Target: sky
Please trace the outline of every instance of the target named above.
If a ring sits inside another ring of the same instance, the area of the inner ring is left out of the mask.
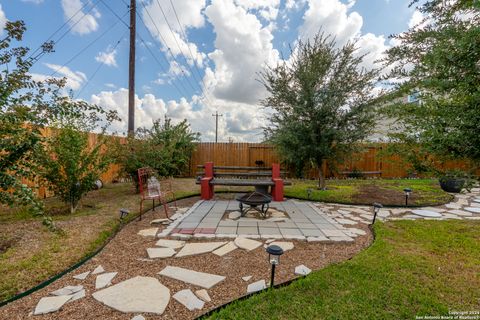
[[[319,30],[334,35],[339,46],[350,40],[357,40],[358,54],[367,54],[362,65],[367,68],[375,67],[385,50],[395,44],[388,36],[407,30],[422,18],[415,8],[408,8],[409,0],[137,0],[136,79],[135,127],[150,127],[153,121],[167,116],[178,122],[187,119],[194,131],[200,132],[202,141],[215,141],[215,118],[211,115],[219,111],[218,140],[258,142],[264,138],[262,128],[268,125],[268,115],[271,111],[262,107],[259,102],[268,95],[259,79],[261,71],[289,57],[291,47],[299,40],[311,39]],[[113,124],[110,131],[124,135],[127,129],[128,105],[129,0],[0,0],[0,29],[7,21],[24,20],[28,29],[21,44],[34,50],[47,40],[55,40],[55,52],[40,57],[30,71],[33,78],[39,80],[49,77],[67,77],[67,87],[76,99],[81,99],[118,112],[122,121]]]

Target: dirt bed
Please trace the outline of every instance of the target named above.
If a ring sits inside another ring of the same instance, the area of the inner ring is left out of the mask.
[[[192,312],[172,298],[163,315],[143,314],[146,319],[193,319],[214,308],[245,295],[247,284],[263,279],[268,283],[270,275],[270,266],[263,246],[249,252],[237,249],[221,258],[211,253],[194,256],[143,261],[138,259],[148,259],[146,248],[154,247],[157,239],[138,236],[137,231],[150,227],[151,218],[165,217],[163,211],[159,207],[154,215],[150,212],[144,215],[143,221],[135,221],[125,226],[105,248],[94,258],[79,268],[44,288],[24,298],[11,303],[0,309],[0,319],[27,319],[39,300],[50,292],[68,285],[82,285],[86,288],[87,297],[64,305],[60,311],[45,315],[29,317],[35,319],[131,319],[135,314],[127,314],[119,312],[96,301],[91,295],[95,290],[95,276],[90,275],[86,280],[75,280],[71,276],[91,270],[101,264],[107,272],[119,272],[112,282],[113,285],[136,276],[153,276],[170,289],[172,295],[183,289],[197,290],[202,288],[158,275],[163,268],[169,265],[225,276],[225,280],[208,290],[212,302],[206,303],[203,309]],[[294,267],[303,264],[315,271],[330,264],[347,260],[369,245],[373,239],[367,225],[359,224],[355,228],[362,228],[367,231],[366,235],[357,237],[353,243],[338,243],[334,244],[310,243],[303,241],[294,241],[295,248],[283,254],[276,275],[276,284],[295,278]],[[178,201],[180,207],[190,206],[199,199],[195,197]],[[247,283],[240,278],[250,275],[254,277]],[[209,240],[198,240],[194,242],[205,242]]]

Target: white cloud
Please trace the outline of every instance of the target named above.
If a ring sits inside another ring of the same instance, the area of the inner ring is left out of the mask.
[[[2,5],[0,3],[0,35],[3,34],[5,25],[7,21],[6,15],[2,9]]]
[[[36,4],[40,4],[44,2],[44,0],[21,0],[22,2],[26,2]]]
[[[105,85],[106,87],[114,89],[118,87],[114,84],[112,83],[106,83]]]
[[[96,61],[104,64],[108,66],[118,67],[117,66],[116,57],[117,51],[114,49],[108,48],[107,50],[103,52],[99,52],[95,58]]]
[[[413,28],[417,26],[424,20],[424,16],[423,15],[420,11],[416,10],[414,10],[412,16],[409,21],[408,23],[408,27],[411,28]]]
[[[45,63],[45,67],[46,66],[57,74],[53,78],[59,79],[65,77],[66,79],[65,89],[69,89],[76,90],[80,89],[83,84],[87,79],[86,75],[82,72],[78,71],[73,71],[67,67],[49,63]],[[43,74],[33,73],[31,75],[33,80],[38,81],[43,81],[49,78],[52,78],[52,76],[48,76]]]
[[[245,9],[248,10],[254,9],[259,11],[260,16],[266,20],[274,20],[277,18],[279,10],[280,2],[279,0],[235,0],[235,3]]]
[[[62,0],[61,2],[65,17],[66,20],[71,19],[69,22],[72,32],[81,35],[87,34],[96,31],[98,28],[98,24],[97,19],[99,19],[101,15],[96,9],[92,9],[91,13],[87,13],[83,11],[76,14],[78,10],[80,10],[84,4],[81,0]]]

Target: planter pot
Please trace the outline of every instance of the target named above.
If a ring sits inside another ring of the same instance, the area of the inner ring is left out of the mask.
[[[447,192],[454,193],[460,193],[465,183],[465,179],[461,178],[443,178],[441,179],[440,180],[440,185],[443,190]]]

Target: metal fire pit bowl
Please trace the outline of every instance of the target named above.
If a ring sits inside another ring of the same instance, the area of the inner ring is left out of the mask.
[[[266,218],[269,207],[269,203],[272,201],[272,197],[268,195],[261,193],[255,191],[255,192],[250,193],[243,195],[237,197],[236,200],[239,201],[239,206],[241,213],[241,217],[245,216],[248,211],[252,210],[256,210],[261,214],[262,218]],[[244,205],[250,206],[248,208],[244,208]]]

